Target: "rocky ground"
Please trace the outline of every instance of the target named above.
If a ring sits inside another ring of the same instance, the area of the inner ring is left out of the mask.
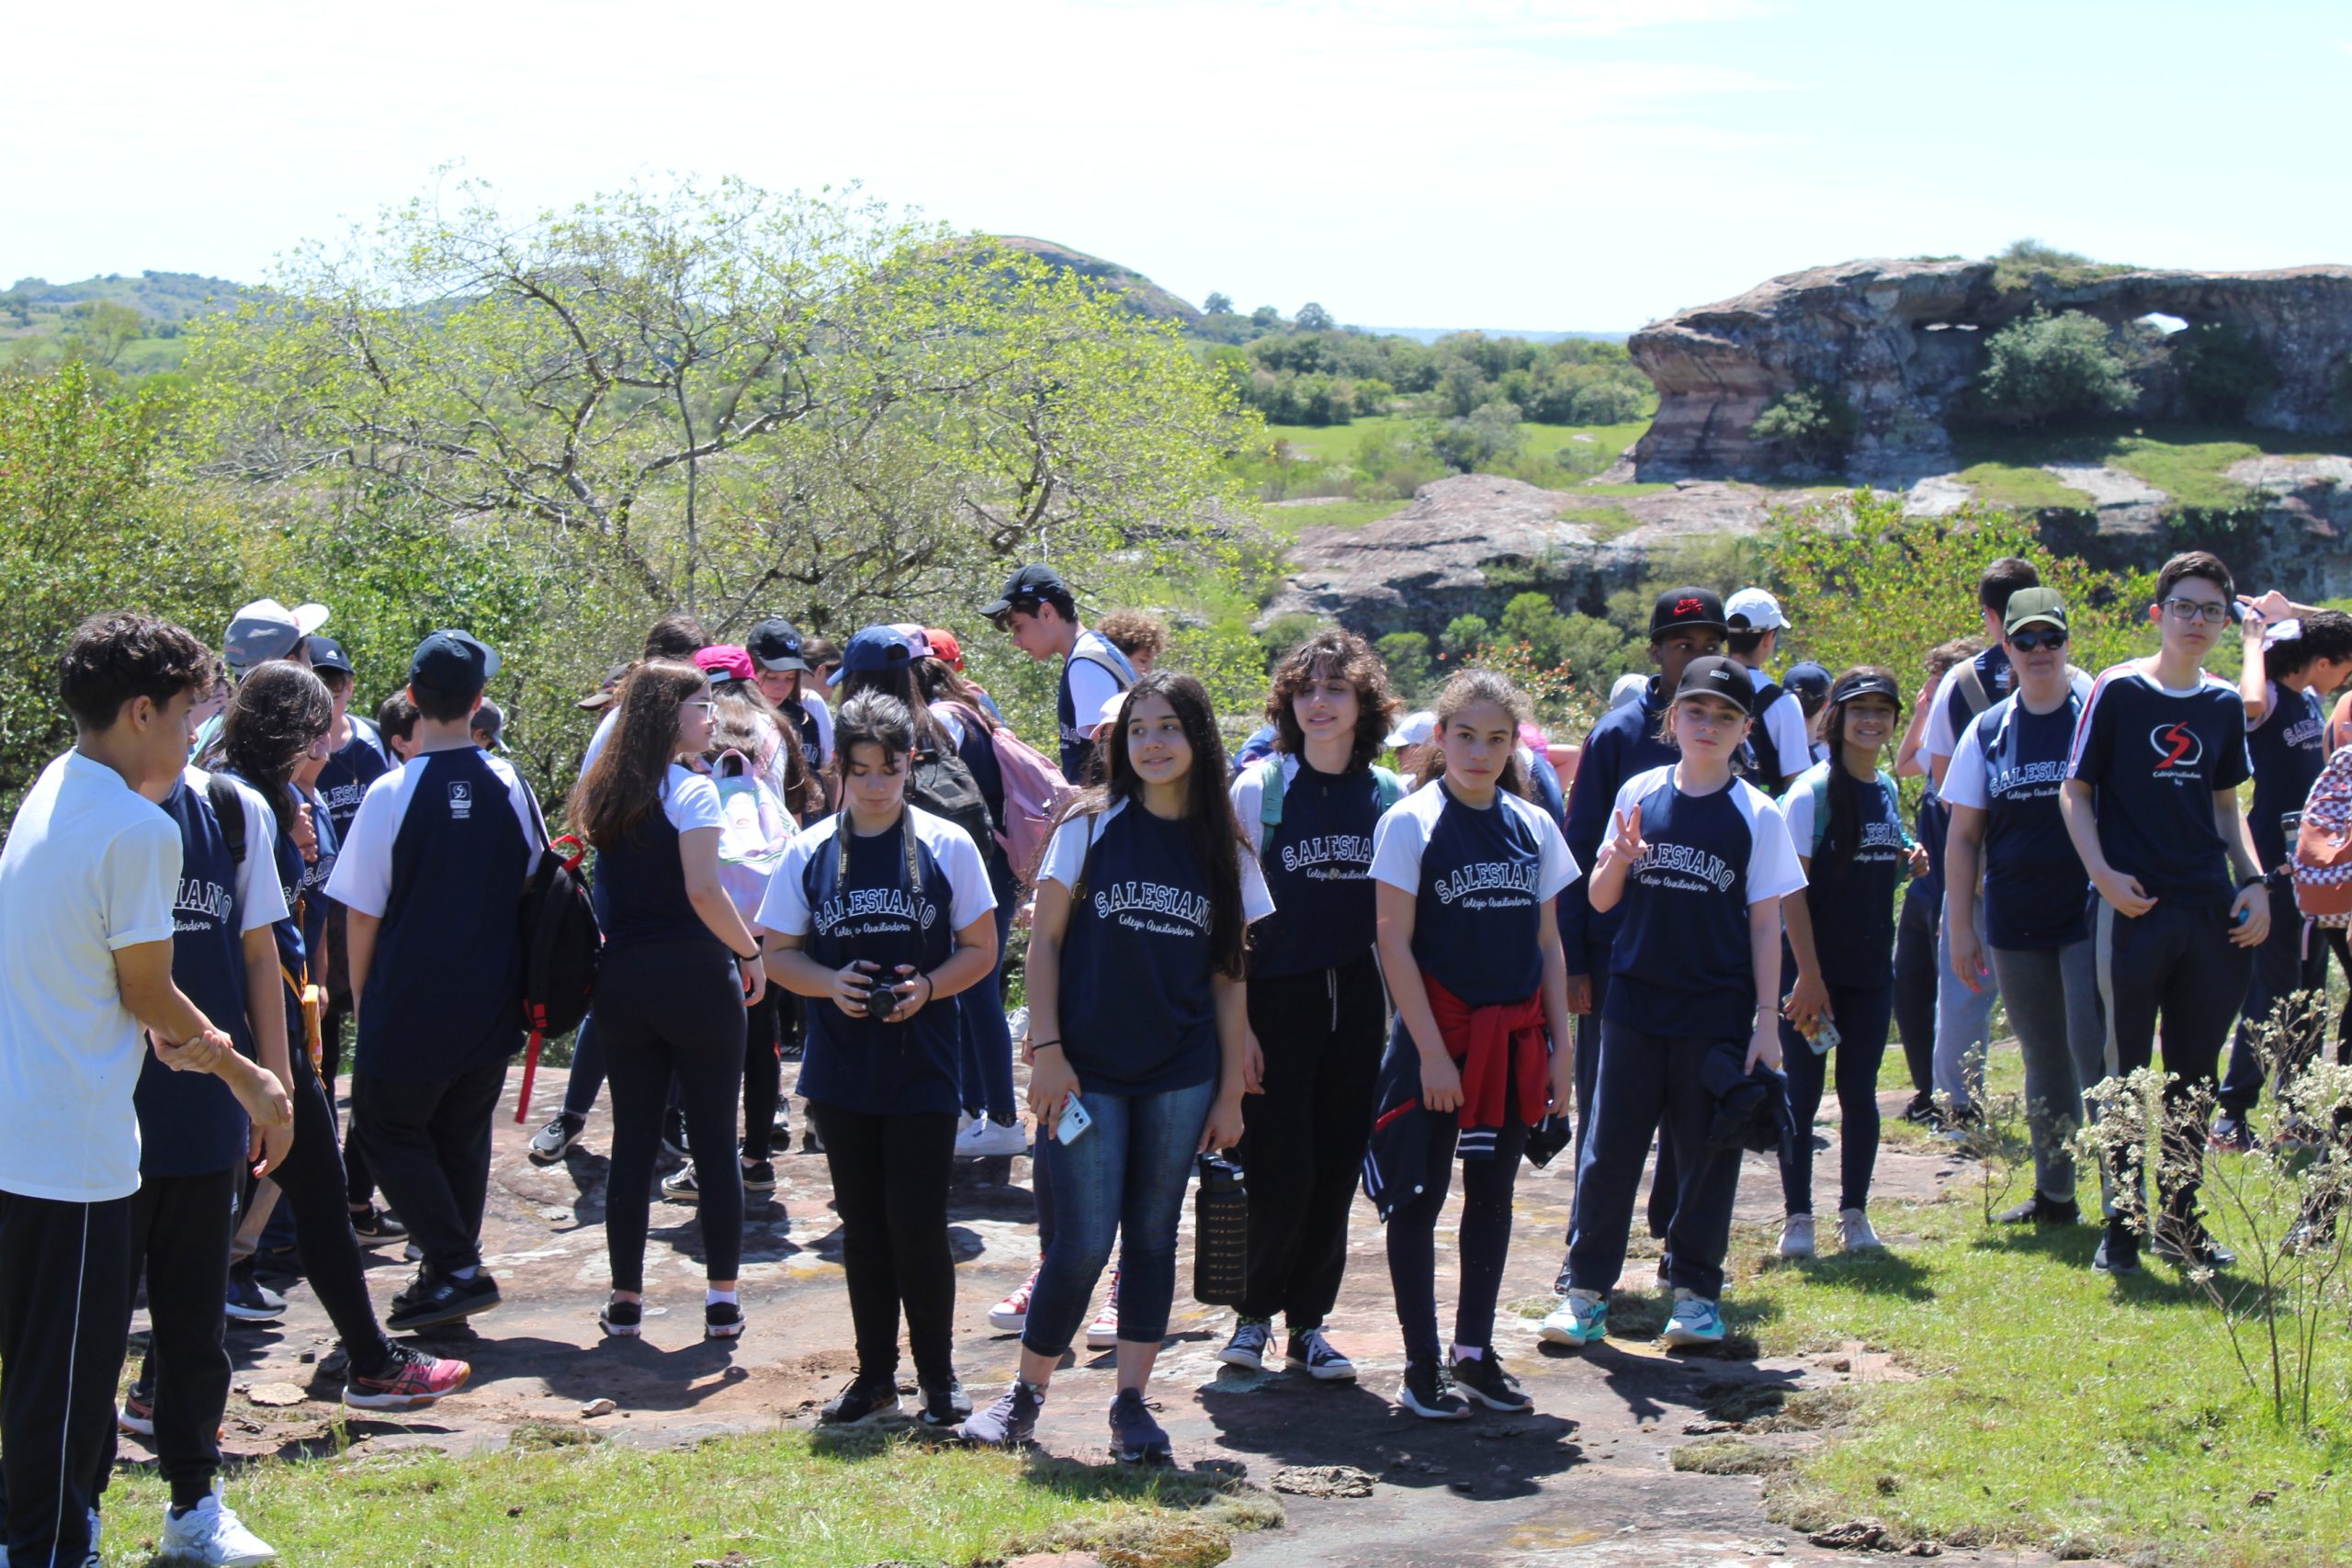
[[[1673,1452],[1788,1394],[1909,1375],[1861,1345],[1793,1358],[1757,1358],[1752,1345],[1689,1357],[1626,1338],[1578,1356],[1538,1348],[1533,1318],[1510,1309],[1547,1296],[1570,1206],[1568,1168],[1526,1173],[1497,1347],[1536,1398],[1535,1415],[1432,1425],[1402,1413],[1389,1397],[1402,1363],[1376,1221],[1359,1205],[1348,1288],[1330,1328],[1363,1371],[1354,1385],[1241,1372],[1216,1362],[1231,1314],[1180,1299],[1155,1389],[1183,1463],[1232,1466],[1281,1498],[1286,1527],[1236,1540],[1234,1562],[1292,1568],[1379,1562],[1390,1568],[1521,1564],[1580,1568],[1852,1561],[1768,1519],[1758,1478],[1675,1471]],[[474,1362],[474,1382],[461,1395],[412,1419],[352,1419],[347,1434],[359,1455],[423,1444],[462,1452],[503,1444],[522,1429],[588,1425],[625,1443],[673,1446],[719,1434],[807,1423],[851,1369],[851,1337],[824,1158],[797,1152],[778,1158],[779,1190],[750,1213],[743,1279],[749,1333],[730,1345],[700,1338],[696,1211],[656,1202],[645,1338],[605,1339],[594,1320],[607,1279],[602,1226],[609,1126],[601,1107],[568,1164],[535,1168],[523,1156],[527,1130],[501,1114],[484,1249],[506,1303],[469,1328],[442,1332],[434,1348]],[[339,1411],[331,1329],[308,1291],[294,1283],[282,1325],[232,1328],[237,1379],[227,1447],[247,1459],[333,1452]],[[960,1282],[958,1364],[975,1394],[990,1397],[1016,1365],[1017,1338],[989,1328],[985,1313],[1031,1267],[1035,1247],[1025,1158],[963,1165],[951,1210]],[[1111,1357],[1087,1353],[1057,1379],[1040,1438],[1049,1454],[1094,1462],[1103,1459]],[[1888,1198],[1930,1199],[1965,1173],[1954,1160],[1892,1146],[1882,1156],[1878,1189]],[[1759,1226],[1777,1220],[1777,1181],[1751,1156],[1739,1217]],[[380,1305],[408,1273],[389,1247],[373,1271]],[[1950,1550],[1952,1562],[2039,1562],[2036,1557]],[[1825,1438],[1801,1431],[1758,1440],[1798,1450]],[[561,1093],[559,1073],[539,1082],[541,1116]],[[122,1462],[144,1463],[147,1450],[126,1438]],[[1627,1280],[1647,1280],[1652,1262],[1635,1258]]]

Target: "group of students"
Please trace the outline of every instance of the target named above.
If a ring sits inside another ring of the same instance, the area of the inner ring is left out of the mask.
[[[1498,674],[1465,670],[1404,727],[1381,660],[1351,632],[1319,631],[1277,663],[1260,734],[1231,761],[1204,687],[1088,627],[1051,567],[1024,566],[979,614],[1033,659],[1060,661],[1057,769],[1013,735],[943,627],[865,626],[836,649],[771,618],[734,646],[673,615],[586,704],[604,712],[563,819],[590,846],[601,953],[566,1102],[530,1150],[552,1164],[575,1146],[600,1081],[614,1084],[605,1332],[644,1331],[648,1220],[665,1140],[688,1158],[657,1190],[698,1204],[707,1337],[738,1337],[744,1194],[772,1190],[786,1042],[836,1197],[857,1370],[822,1415],[847,1423],[896,1410],[902,1324],[926,1424],[985,1445],[1027,1442],[1074,1341],[1114,1349],[1113,1453],[1140,1462],[1170,1452],[1145,1395],[1173,1305],[1182,1202],[1199,1156],[1237,1151],[1249,1195],[1247,1268],[1225,1363],[1342,1382],[1356,1369],[1329,1337],[1359,1187],[1379,1213],[1406,1359],[1398,1400],[1429,1419],[1531,1407],[1493,1343],[1520,1166],[1574,1150],[1574,1204],[1548,1342],[1600,1339],[1655,1140],[1649,1213],[1677,1346],[1721,1340],[1724,1268],[1743,1148],[1780,1152],[1786,1257],[1814,1253],[1812,1121],[1835,1083],[1843,1247],[1870,1249],[1878,1068],[1895,1020],[1928,1103],[1964,1120],[1979,1092],[1984,998],[2006,994],[2034,1107],[2035,1195],[2011,1221],[2077,1220],[2069,1140],[2090,1085],[2149,1062],[2159,1025],[2177,1093],[2215,1079],[2223,1036],[2245,1020],[2214,1141],[2238,1147],[2263,1063],[2247,1041],[2278,998],[2324,982],[2281,874],[2331,739],[2320,696],[2352,675],[2352,620],[2272,596],[2242,600],[2221,561],[2190,551],[2158,577],[2156,654],[2087,680],[2067,663],[2068,607],[2020,561],[1994,562],[1978,588],[1990,643],[1957,649],[1912,709],[1888,670],[1766,673],[1786,619],[1769,592],[1670,589],[1652,611],[1654,666],[1573,750],[1531,746],[1526,699]],[[257,602],[224,638],[233,687],[190,633],[137,615],[99,615],[74,633],[59,665],[78,741],[27,794],[0,863],[0,1465],[12,1559],[78,1561],[92,1549],[117,1424],[152,1434],[172,1494],[163,1543],[208,1563],[270,1558],[217,1493],[232,1254],[274,1191],[348,1360],[347,1404],[413,1409],[456,1391],[470,1369],[387,1335],[459,1321],[499,1304],[480,1252],[493,1111],[523,1034],[520,897],[550,832],[482,711],[499,656],[461,630],[427,636],[374,726],[348,714],[352,672],[317,608]],[[978,1410],[954,1366],[953,1161],[1026,1147],[1012,1099],[1015,1051],[1028,1063],[1040,1261],[989,1320],[1021,1336],[1017,1375]],[[2131,1159],[2108,1173],[2100,1269],[2229,1259],[2195,1217],[2202,1127],[2174,1126],[2154,1224]],[[1464,1192],[1453,1329],[1441,1337],[1433,1232],[1459,1162]],[[418,1273],[377,1317],[360,1247],[408,1244]],[[1027,1022],[1017,1043],[1002,1006],[1006,938],[1025,904]],[[121,1333],[144,1275],[149,1365],[117,1409]],[[2234,688],[2202,665],[2234,620],[2247,658]],[[351,1127],[339,1134],[331,1089],[351,1031]],[[1907,824],[1894,777],[1918,770],[1934,784]]]

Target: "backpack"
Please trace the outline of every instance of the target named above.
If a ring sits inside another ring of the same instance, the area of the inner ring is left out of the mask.
[[[1283,801],[1286,782],[1281,755],[1269,755],[1256,764],[1261,795],[1261,830],[1257,848],[1261,858],[1272,848],[1275,831],[1283,821]],[[1371,768],[1379,811],[1384,814],[1404,797],[1406,791],[1402,780],[1394,772],[1376,764]]]
[[[247,845],[246,836],[247,823],[243,801],[233,784],[220,774],[213,773],[208,776],[207,796],[221,832],[233,866],[241,866],[245,859]]]
[[[747,921],[754,918],[771,877],[782,861],[794,835],[795,825],[774,790],[744,754],[729,749],[715,761],[713,778],[720,802],[719,877],[721,886]]]
[[[1030,882],[1051,838],[1061,807],[1072,790],[1056,762],[1019,738],[1009,726],[1000,722],[990,727],[959,705],[946,705],[957,713],[962,722],[978,727],[989,737],[1001,778],[1004,828],[993,835],[1019,881]]]
[[[1003,859],[985,798],[969,767],[956,753],[924,747],[916,751],[907,788],[907,799],[927,812],[952,823],[971,837],[993,874]]]
[[[1784,690],[1776,681],[1768,679],[1755,687],[1751,706],[1754,720],[1747,744],[1751,776],[1749,782],[1771,795],[1780,795],[1784,773],[1776,745],[1764,720]]]
[[[1828,794],[1832,763],[1826,761],[1811,765],[1792,787],[1808,790],[1812,803],[1811,843],[1803,851],[1808,861],[1817,857],[1825,836],[1829,814]],[[1886,799],[1890,819],[1901,825],[1899,786],[1883,769],[1877,771],[1877,782]],[[1916,841],[1906,829],[1903,835],[1905,852],[1916,847]]]
[[[526,1121],[539,1053],[545,1038],[576,1029],[590,1011],[602,939],[582,866],[589,845],[569,834],[546,841],[525,885],[518,909],[524,964],[523,1002],[524,1024],[530,1032],[524,1077],[515,1118],[518,1124]]]
[[[2321,927],[2352,928],[2352,746],[2335,751],[2308,796],[2296,829],[2291,867],[2298,911]]]

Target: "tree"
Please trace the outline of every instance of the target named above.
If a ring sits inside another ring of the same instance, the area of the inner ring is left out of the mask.
[[[1375,645],[1376,650],[1387,666],[1393,688],[1401,694],[1409,694],[1419,691],[1429,683],[1432,671],[1431,651],[1428,636],[1418,632],[1398,632],[1382,636]]]
[[[1514,595],[1506,605],[1497,629],[1505,641],[1524,643],[1537,661],[1550,665],[1559,661],[1564,618],[1546,593],[1530,591]]]
[[[135,309],[108,299],[84,302],[74,306],[62,334],[70,353],[99,367],[112,369],[130,344],[147,334],[146,319]]]
[[[2246,418],[2252,404],[2278,384],[2277,367],[2263,344],[2229,321],[2192,323],[2168,340],[2169,356],[2179,376],[2183,392],[2194,412],[2200,418],[2235,423]]]
[[[1466,418],[1449,419],[1430,427],[1426,439],[1432,454],[1456,472],[1473,472],[1499,458],[1506,458],[1516,454],[1521,443],[1519,412],[1513,405],[1506,403],[1481,406]]]
[[[1224,293],[1212,291],[1207,297],[1203,308],[1204,313],[1212,315],[1229,314],[1233,312],[1234,307],[1231,299]]]
[[[1460,660],[1475,656],[1487,641],[1491,632],[1490,624],[1483,617],[1471,613],[1452,618],[1440,636],[1440,647],[1446,658],[1453,660]]]
[[[2080,311],[2064,311],[2052,316],[2038,310],[1994,333],[1986,345],[1987,363],[1976,384],[1983,404],[1996,419],[2040,427],[2050,423],[2119,412],[2130,406],[2139,394],[2104,322]]]
[[[1297,331],[1308,333],[1330,331],[1337,325],[1328,310],[1318,303],[1309,302],[1300,309],[1294,321]]]
[[[1833,388],[1814,384],[1789,390],[1767,404],[1750,427],[1750,440],[1777,448],[1804,466],[1826,468],[1840,462],[1850,447],[1859,422],[1851,404]]]

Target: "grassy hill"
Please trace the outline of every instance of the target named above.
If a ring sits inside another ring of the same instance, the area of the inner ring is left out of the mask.
[[[243,292],[243,285],[198,274],[148,271],[133,276],[115,273],[57,285],[38,277],[22,278],[0,295],[0,366],[65,352],[69,344],[78,344],[86,358],[134,378],[176,368],[186,351],[181,328],[202,315],[230,308]]]

